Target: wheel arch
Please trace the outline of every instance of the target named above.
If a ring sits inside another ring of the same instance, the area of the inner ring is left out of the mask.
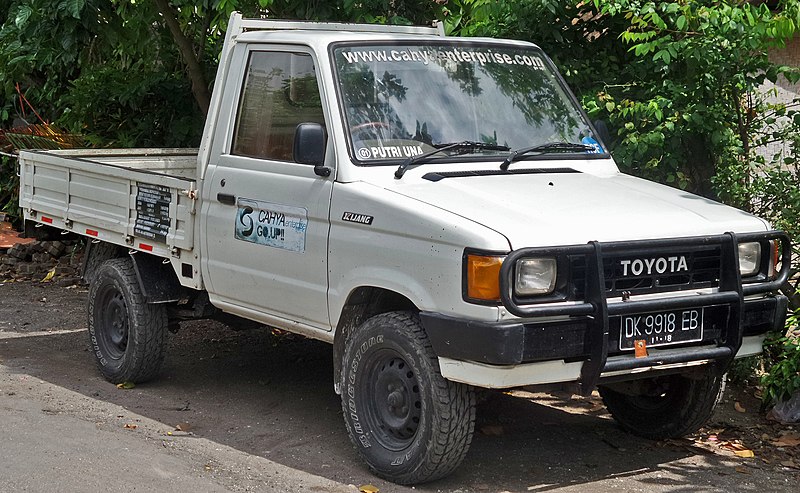
[[[341,393],[339,382],[342,368],[341,364],[344,353],[346,342],[355,329],[365,321],[373,316],[392,311],[409,311],[417,313],[419,309],[409,298],[402,294],[385,288],[370,286],[361,286],[352,290],[342,308],[335,332],[333,347],[334,385],[337,394]]]
[[[147,303],[167,303],[179,301],[183,294],[183,288],[171,264],[163,259],[147,253],[126,251],[124,247],[111,243],[101,241],[97,242],[90,241],[87,244],[82,267],[82,276],[87,283],[91,284],[96,277],[97,270],[107,260],[129,256],[132,261],[134,270],[139,287]]]
[[[154,255],[138,252],[130,254],[141,290],[147,302],[151,304],[172,303],[180,300],[184,290],[170,262]]]
[[[127,254],[124,248],[115,244],[98,240],[91,240],[86,243],[81,269],[81,276],[87,284],[91,284],[96,277],[97,269],[106,261],[115,258],[123,258]]]

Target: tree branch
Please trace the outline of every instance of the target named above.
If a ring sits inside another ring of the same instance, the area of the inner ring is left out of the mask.
[[[156,7],[163,18],[178,48],[182,58],[187,67],[192,87],[192,92],[195,99],[202,112],[207,115],[209,110],[211,95],[206,78],[197,54],[195,52],[193,43],[182,31],[176,17],[175,13],[167,0],[154,0]]]

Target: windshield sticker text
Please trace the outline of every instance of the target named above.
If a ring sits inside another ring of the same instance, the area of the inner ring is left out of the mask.
[[[307,226],[308,222],[306,209],[241,198],[238,200],[234,235],[236,239],[267,246],[298,252],[304,252]]]
[[[381,146],[363,147],[358,149],[357,154],[360,159],[370,159],[405,158],[423,154],[424,152],[421,146]]]
[[[433,49],[425,50],[407,48],[403,49],[358,50],[341,52],[347,63],[352,64],[363,62],[415,62],[427,65],[432,61],[443,62],[477,63],[481,65],[491,64],[518,65],[532,67],[537,70],[545,70],[545,63],[539,56],[495,52],[490,50],[482,51],[471,51],[458,49],[440,50]]]

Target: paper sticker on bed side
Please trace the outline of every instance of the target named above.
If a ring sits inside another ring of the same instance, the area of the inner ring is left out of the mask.
[[[298,252],[304,252],[307,226],[307,209],[258,201],[250,199],[240,198],[237,202],[237,210],[235,224],[235,238],[241,240],[265,246],[273,247]]]

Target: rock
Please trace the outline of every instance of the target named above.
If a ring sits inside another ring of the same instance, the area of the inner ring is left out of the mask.
[[[8,255],[19,260],[25,261],[28,259],[30,254],[27,246],[19,244],[12,246],[8,251]]]
[[[62,255],[65,250],[66,246],[63,242],[59,241],[54,241],[45,246],[45,251],[53,257],[58,257]]]
[[[37,265],[29,263],[20,263],[16,268],[17,273],[23,275],[31,275],[37,273],[38,267]]]
[[[51,262],[52,258],[49,253],[45,252],[38,252],[31,255],[31,259],[33,263],[46,263]]]
[[[72,277],[68,276],[58,279],[55,283],[56,285],[62,287],[66,287],[80,285],[83,283],[79,277]]]
[[[74,277],[76,274],[76,269],[72,267],[66,266],[57,265],[56,268],[55,275],[60,277],[61,276],[70,276]]]

